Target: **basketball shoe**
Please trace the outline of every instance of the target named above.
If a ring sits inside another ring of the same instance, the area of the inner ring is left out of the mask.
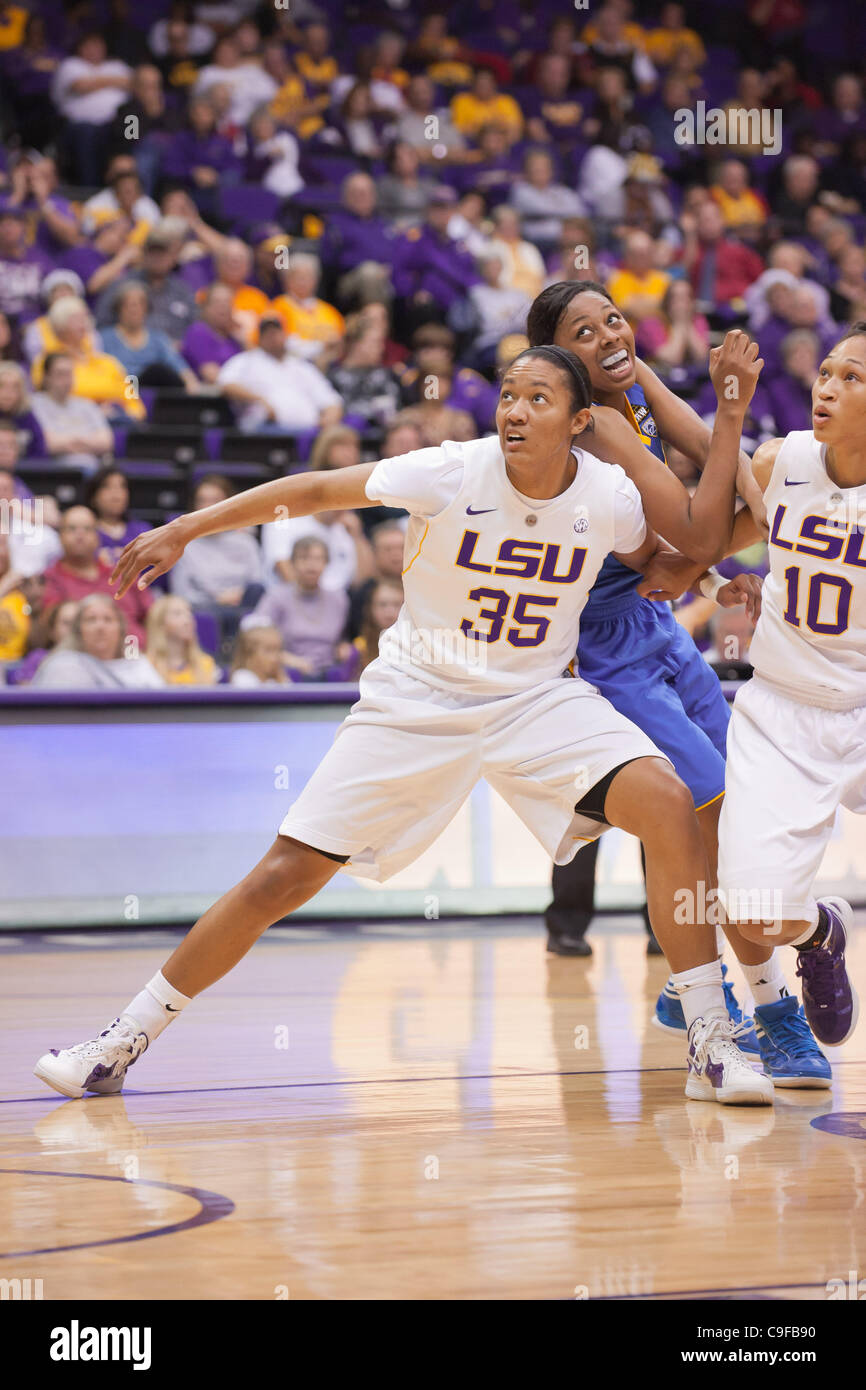
[[[795,997],[789,996],[768,1005],[760,1005],[755,1007],[755,1025],[764,1074],[772,1079],[774,1085],[779,1087],[824,1089],[832,1085],[832,1076],[830,1064],[816,1043],[801,1005]]]
[[[694,1020],[688,1032],[688,1074],[685,1089],[686,1098],[730,1104],[760,1105],[773,1103],[773,1085],[770,1079],[755,1070],[737,1044],[744,1028],[723,1015],[712,1013]]]
[[[652,1021],[657,1027],[673,1032],[687,1032],[686,1023],[681,1001],[672,982],[669,978],[657,1000]],[[738,1044],[742,1052],[758,1055],[760,1050],[752,1019],[741,1010],[734,992],[733,986],[727,978],[727,967],[723,962],[722,966],[723,988],[729,1017],[736,1026],[745,1025],[744,1031],[738,1036]]]
[[[58,1092],[70,1098],[82,1098],[87,1091],[102,1094],[114,1094],[122,1090],[127,1070],[148,1047],[149,1039],[126,1015],[117,1019],[95,1039],[60,1050],[52,1049],[41,1057],[34,1068],[34,1075]]]
[[[821,946],[799,949],[797,974],[802,980],[803,1004],[806,1018],[817,1040],[829,1046],[838,1046],[851,1036],[858,1019],[859,1003],[846,969],[844,953],[848,935],[853,923],[852,908],[843,898],[829,897],[818,902],[829,918],[829,930]]]

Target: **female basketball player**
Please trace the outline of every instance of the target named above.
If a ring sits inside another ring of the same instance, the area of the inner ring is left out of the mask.
[[[497,413],[498,437],[414,451],[404,456],[329,473],[307,473],[269,483],[147,533],[124,549],[115,571],[119,598],[137,578],[141,589],[170,569],[193,537],[319,511],[383,504],[409,509],[404,607],[360,681],[361,697],[338,730],[334,744],[286,816],[272,847],[250,874],[203,915],[159,972],[99,1038],[42,1056],[35,1074],[66,1096],[120,1090],[127,1068],[186,1004],[234,966],[268,927],[308,901],[339,869],[382,880],[413,861],[446,826],[482,775],[500,792],[557,862],[565,863],[607,824],[623,826],[646,844],[649,912],[679,983],[689,1028],[687,1096],[726,1103],[772,1103],[772,1084],[753,1070],[735,1042],[737,1031],[726,1011],[712,927],[675,923],[675,893],[707,876],[707,862],[689,791],[650,740],[580,678],[563,678],[577,644],[580,611],[608,553],[639,572],[657,550],[657,538],[646,526],[638,492],[622,471],[573,446],[590,421],[591,383],[581,362],[562,348],[542,347],[519,354],[503,379]],[[761,365],[744,334],[730,334],[711,369],[720,399],[718,430],[736,435]],[[724,402],[721,382],[735,377],[742,400]],[[728,460],[715,451],[709,467],[734,468],[735,444]],[[580,798],[575,783],[592,789]]]
[[[837,896],[815,901],[814,882],[840,806],[866,814],[866,556],[862,555],[866,522],[862,491],[866,482],[866,322],[857,322],[821,363],[812,391],[812,428],[762,443],[754,455],[753,470],[770,522],[770,572],[765,582],[762,609],[750,652],[755,677],[736,696],[728,737],[727,789],[720,825],[719,883],[728,914],[755,943],[771,938],[796,947],[806,1015],[817,1038],[834,1046],[850,1037],[858,1017],[858,1000],[846,970],[844,952],[853,917],[848,903]],[[778,1031],[791,1024],[794,1001],[784,999],[772,1006]]]
[[[682,483],[666,467],[662,437],[704,469],[712,434],[692,409],[672,393],[636,355],[632,329],[600,283],[583,281],[555,283],[540,294],[530,310],[527,328],[531,343],[553,342],[577,354],[589,372],[594,401],[592,447],[598,456],[619,462],[640,490],[647,519],[661,535],[699,562],[692,567],[693,583],[705,563],[757,540],[764,517],[762,500],[751,477],[744,481],[745,456],[741,456],[740,483],[752,506],[733,517],[733,495],[713,493],[734,523],[727,546],[716,548],[688,532],[701,529],[707,510],[697,511]],[[718,820],[725,788],[725,744],[729,713],[718,679],[667,606],[642,597],[658,580],[644,582],[613,556],[607,557],[582,614],[577,661],[579,672],[665,752],[691,791],[711,870],[708,888],[716,883]],[[755,998],[757,1033],[741,1037],[743,1049],[759,1048],[765,1073],[779,1086],[828,1086],[831,1080],[830,1065],[813,1041],[802,1010],[779,1031],[772,1010],[789,993],[771,940],[753,941],[728,926],[727,931]],[[656,1020],[664,1027],[681,1030],[685,1025],[673,980],[669,980],[657,1003]],[[554,870],[554,903],[574,901],[578,863]],[[728,985],[729,1004],[735,1021],[742,1017]],[[652,567],[657,576],[666,563],[664,557]],[[674,557],[674,567],[682,567],[682,557]],[[695,500],[705,488],[703,476]]]

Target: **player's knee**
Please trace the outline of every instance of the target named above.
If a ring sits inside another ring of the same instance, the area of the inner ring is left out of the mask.
[[[255,870],[250,885],[250,894],[274,922],[306,902],[317,891],[329,874],[328,866],[331,862],[314,850],[284,836],[278,836],[271,849]]]
[[[668,839],[677,834],[680,827],[695,828],[695,814],[693,798],[689,790],[670,765],[656,759],[646,778],[644,793],[635,809],[639,825],[638,835],[645,842],[660,836]]]

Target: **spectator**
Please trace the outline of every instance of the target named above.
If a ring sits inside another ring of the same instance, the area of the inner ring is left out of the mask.
[[[96,350],[93,345],[93,322],[85,303],[70,296],[65,296],[52,305],[48,315],[49,323],[59,344],[59,350],[73,359],[73,394],[94,401],[103,406],[117,408],[137,419],[144,418],[145,411],[134,385],[128,381],[122,365],[116,358]],[[34,362],[33,373],[34,384],[41,386],[43,382],[45,356]]]
[[[169,142],[166,107],[162,75],[159,68],[150,63],[140,63],[133,72],[130,99],[121,105],[114,116],[109,135],[109,147],[113,152],[128,150],[130,139],[134,141],[136,166],[144,191],[148,194],[152,193],[161,169],[162,152]]]
[[[785,237],[798,238],[806,234],[806,217],[811,206],[819,199],[821,176],[821,170],[817,160],[808,155],[792,155],[783,162],[781,188],[773,199],[774,220]]]
[[[707,200],[701,204],[696,215],[686,223],[684,214],[680,221],[684,231],[683,259],[701,307],[707,306],[708,311],[738,310],[746,289],[761,273],[763,266],[759,256],[752,249],[725,237],[722,213],[715,201]]]
[[[507,131],[510,143],[518,142],[523,132],[523,116],[519,106],[513,97],[499,91],[495,75],[489,68],[479,67],[474,74],[471,90],[459,93],[451,100],[451,114],[454,125],[461,134],[470,139],[474,139],[485,125],[494,124]]]
[[[51,99],[52,86],[57,69],[65,55],[56,42],[48,42],[45,17],[38,14],[29,14],[23,42],[3,53],[3,67],[18,129],[28,131],[28,138],[37,149],[45,148],[54,137],[57,125],[57,114]],[[22,8],[18,13],[27,15]]]
[[[813,125],[819,143],[815,153],[821,160],[838,156],[847,142],[855,135],[866,135],[866,105],[864,101],[862,81],[855,72],[837,74],[832,83],[832,105],[815,113]]]
[[[106,464],[88,480],[83,492],[82,503],[90,509],[96,518],[99,544],[99,559],[105,564],[114,567],[123,549],[137,537],[151,528],[147,522],[129,517],[130,496],[128,482],[122,470],[114,464]]]
[[[224,633],[236,631],[240,617],[254,606],[261,594],[263,574],[261,549],[251,530],[225,532],[197,538],[190,543],[172,570],[169,579],[170,592],[188,600],[194,609],[212,613],[221,622]],[[228,479],[216,474],[209,474],[199,479],[193,495],[193,510],[202,510],[233,495],[234,489]]]
[[[362,172],[354,172],[344,179],[341,191],[341,208],[332,214],[328,220],[321,242],[321,256],[323,264],[333,273],[341,275],[353,270],[362,263],[372,262],[386,270],[390,269],[395,249],[393,234],[384,221],[377,213],[377,198],[376,187],[370,176]]]
[[[55,462],[79,469],[86,473],[95,471],[99,465],[99,456],[109,452],[113,446],[113,435],[103,413],[94,401],[74,394],[75,364],[71,356],[63,351],[45,355],[43,369],[43,389],[33,397],[33,411],[42,429],[47,452]]]
[[[584,111],[572,88],[572,63],[565,54],[549,52],[542,55],[537,64],[534,85],[522,93],[521,104],[527,118],[526,136],[535,143],[554,143],[559,145],[574,142],[577,138]]]
[[[342,399],[344,409],[347,414],[361,417],[369,424],[384,424],[397,412],[400,402],[400,384],[392,369],[384,365],[385,338],[380,326],[361,314],[354,317],[346,332],[344,350],[339,363],[331,367],[328,373],[329,380]]]
[[[589,40],[588,55],[593,73],[597,75],[606,68],[614,67],[623,74],[632,88],[645,95],[653,91],[657,78],[657,72],[642,46],[637,46],[627,35],[619,7],[612,3],[607,3],[598,11],[595,21],[593,38]]]
[[[478,263],[484,283],[471,287],[470,300],[476,316],[473,348],[478,365],[487,368],[495,358],[496,346],[505,334],[523,330],[532,300],[524,291],[503,284],[503,260],[498,251],[492,248]]]
[[[217,382],[222,391],[240,409],[240,428],[252,430],[267,426],[293,432],[322,428],[339,420],[343,412],[342,401],[324,375],[312,364],[287,352],[285,331],[281,319],[269,312],[259,323],[259,346],[243,352],[229,359],[219,371]]]
[[[40,305],[40,288],[43,279],[53,267],[47,255],[35,247],[28,247],[26,241],[26,212],[19,207],[8,205],[0,209],[0,311],[22,326],[38,316]]]
[[[491,428],[499,395],[498,388],[472,369],[458,367],[455,362],[455,336],[446,326],[431,323],[421,327],[413,337],[415,365],[403,373],[402,386],[405,403],[415,405],[428,416],[441,405],[456,411],[467,411],[475,422],[477,429],[482,433]]]
[[[395,134],[398,139],[414,146],[423,163],[460,161],[466,148],[466,141],[456,126],[448,109],[436,106],[435,87],[428,74],[418,73],[411,78],[406,91],[406,109],[396,122]],[[429,139],[431,115],[436,118],[438,138],[434,140]]]
[[[292,546],[290,557],[293,581],[282,580],[271,586],[261,599],[250,621],[264,620],[278,629],[282,639],[284,663],[295,677],[315,680],[339,678],[334,668],[345,664],[353,654],[350,644],[340,641],[348,617],[349,600],[345,591],[324,588],[321,581],[329,560],[327,545],[320,539],[308,534],[297,539]]]
[[[234,37],[224,35],[217,43],[213,51],[211,63],[200,71],[195,88],[196,95],[209,92],[217,85],[228,87],[230,94],[229,119],[238,129],[243,129],[256,109],[276,96],[278,89],[277,83],[257,63],[244,61],[240,50]]]
[[[67,123],[65,133],[78,182],[95,186],[100,180],[108,148],[110,124],[131,88],[131,71],[125,63],[109,58],[104,39],[100,33],[92,31],[82,34],[75,45],[74,55],[63,60],[56,71],[52,92],[54,104]]]
[[[749,186],[749,178],[747,166],[740,159],[727,159],[722,162],[717,178],[711,189],[711,195],[720,207],[726,228],[745,240],[754,243],[767,219],[768,211],[766,201]]]
[[[522,177],[514,184],[511,195],[511,204],[522,219],[524,234],[543,250],[551,250],[561,235],[563,219],[570,216],[583,216],[587,209],[581,197],[564,184],[554,182],[554,166],[550,154],[544,149],[529,150],[525,157]]]
[[[42,579],[21,580],[12,571],[10,538],[0,530],[0,681],[2,681],[2,668],[5,663],[20,661],[27,649],[31,626],[31,607],[27,594],[28,587],[35,595],[43,588]]]
[[[372,573],[361,583],[353,586],[350,591],[350,605],[348,623],[349,634],[355,637],[362,632],[365,612],[369,607],[370,598],[377,584],[385,582],[402,587],[406,534],[403,524],[396,517],[378,522],[370,534],[373,562]]]
[[[108,595],[92,593],[78,602],[69,634],[41,663],[31,683],[34,688],[68,690],[125,689],[161,689],[165,684],[147,658],[139,654],[137,646],[129,647],[122,609]]]
[[[866,257],[862,248],[855,245],[849,245],[840,254],[837,261],[837,276],[832,286],[830,306],[834,318],[839,322],[854,322],[866,311]]]
[[[252,346],[255,341],[259,320],[269,309],[268,297],[250,282],[253,265],[253,256],[248,246],[238,238],[228,238],[216,256],[216,283],[227,286],[232,294],[232,307],[235,323],[246,347]]]
[[[520,171],[520,158],[510,143],[507,128],[493,123],[482,126],[474,147],[466,152],[461,167],[453,172],[453,181],[464,196],[473,191],[482,196],[492,205],[507,199]]]
[[[421,162],[417,149],[406,140],[396,140],[390,145],[386,159],[387,174],[378,183],[378,206],[381,217],[399,230],[422,221],[427,209],[434,184],[419,173]]]
[[[38,419],[33,413],[26,376],[22,368],[15,362],[0,362],[0,422],[10,423],[19,434],[21,452],[19,457],[30,458],[43,458],[47,452],[44,435]]]
[[[203,651],[198,640],[193,610],[185,599],[173,593],[156,599],[147,616],[147,649],[149,661],[167,686],[212,686],[218,682],[220,674],[213,657]]]
[[[49,257],[55,257],[68,248],[76,245],[80,238],[79,219],[73,205],[57,192],[57,169],[54,159],[44,157],[34,150],[23,149],[13,156],[11,163],[11,185],[9,193],[4,196],[2,205],[25,213],[30,224],[30,234],[27,239],[39,250]]]
[[[143,646],[145,636],[144,625],[146,614],[152,602],[152,594],[133,585],[120,600],[115,600],[109,581],[112,568],[99,559],[99,535],[95,516],[87,507],[75,505],[63,512],[60,527],[61,556],[46,572],[45,607],[68,600],[79,600],[91,594],[106,594],[123,613],[128,630]]]
[[[334,306],[317,297],[321,266],[317,256],[304,253],[290,253],[288,266],[279,272],[284,292],[272,301],[270,308],[282,321],[287,335],[289,349],[295,354],[324,367],[345,334],[345,319]]]
[[[232,291],[224,284],[216,282],[205,290],[201,306],[201,319],[188,328],[181,347],[181,353],[190,367],[205,384],[212,385],[216,383],[220,368],[230,359],[243,350],[234,316]]]
[[[216,110],[211,96],[205,92],[190,96],[186,127],[174,133],[163,157],[162,174],[165,179],[177,181],[187,188],[199,211],[205,216],[214,217],[218,210],[218,192],[220,187],[236,183],[240,176],[240,162],[234,152],[231,141],[216,131]]]
[[[467,248],[452,241],[448,234],[448,225],[457,200],[454,190],[442,184],[432,193],[425,223],[421,228],[411,228],[400,238],[395,255],[394,286],[396,293],[406,299],[415,319],[453,316],[465,301],[471,287],[479,281],[474,261]]]
[[[379,641],[381,634],[396,622],[403,603],[403,585],[398,579],[378,579],[373,581],[366,598],[358,635],[355,639],[354,644],[359,654],[360,661],[358,675],[379,655]]]
[[[654,264],[656,253],[652,238],[645,231],[635,230],[627,233],[624,239],[623,265],[613,272],[607,284],[611,298],[634,325],[657,312],[670,283],[670,277]]]
[[[114,305],[115,319],[113,326],[104,330],[102,336],[103,348],[118,360],[128,375],[136,378],[142,386],[184,388],[193,394],[198,391],[198,380],[164,333],[149,326],[149,295],[144,284],[128,280],[115,291]]]
[[[315,471],[325,469],[329,470],[357,466],[361,461],[360,437],[357,430],[343,424],[329,426],[318,434],[310,456],[310,470]]]
[[[132,226],[131,238],[140,245],[160,218],[159,208],[153,199],[146,195],[132,155],[120,154],[112,157],[104,189],[86,201],[82,210],[82,228],[86,235],[92,235],[104,221],[113,219],[120,215],[128,218]]]
[[[300,148],[296,137],[287,130],[280,130],[268,106],[264,105],[254,112],[248,127],[246,177],[247,182],[259,184],[282,198],[290,198],[305,186],[299,171]]]
[[[656,64],[663,67],[669,66],[679,50],[685,48],[690,51],[697,65],[702,67],[706,59],[706,52],[699,34],[684,24],[685,14],[684,6],[675,0],[670,0],[661,7],[657,25],[646,34],[644,48],[649,58]]]
[[[230,684],[236,688],[249,689],[284,686],[289,683],[283,649],[282,637],[279,628],[263,623],[242,628],[238,635],[231,667]]]
[[[365,535],[357,512],[332,510],[305,517],[286,517],[261,527],[261,542],[265,565],[266,583],[269,587],[279,581],[293,582],[294,574],[291,558],[295,542],[301,538],[313,537],[321,542],[327,551],[327,563],[321,579],[322,588],[331,591],[346,591],[351,585],[363,582],[373,571],[373,553]],[[320,446],[313,461],[316,469],[331,469],[344,465],[335,453],[331,442],[325,446]]]
[[[58,534],[59,512],[54,497],[32,499],[32,516],[36,524],[31,527],[20,526],[10,528],[9,539],[11,572],[17,580],[42,573],[61,556],[62,550]],[[0,505],[7,510],[14,502],[23,500],[14,471],[14,464],[17,459],[17,433],[7,426],[0,428]],[[7,453],[7,440],[12,447]]]
[[[20,661],[16,672],[15,683],[19,685],[30,684],[39,668],[49,653],[61,646],[71,634],[74,621],[78,611],[78,602],[69,601],[48,607],[44,605],[44,576],[40,576],[43,604],[39,616],[31,624],[28,636],[28,650]]]
[[[596,263],[596,246],[594,228],[591,219],[583,218],[564,218],[559,246],[548,262],[548,270],[543,287],[561,280],[569,281],[590,278],[600,282],[601,272]]]
[[[150,327],[164,334],[176,346],[182,341],[188,328],[196,316],[195,294],[176,272],[181,243],[170,219],[164,219],[156,225],[148,235],[142,248],[140,268],[132,271],[128,278],[139,282],[147,288],[150,311]],[[96,307],[96,319],[99,324],[109,324],[113,318],[114,290],[108,289],[102,293]]]
[[[366,166],[369,162],[382,156],[384,149],[381,132],[383,123],[377,116],[368,82],[355,80],[339,101],[339,114],[330,121],[323,140],[337,145]]]
[[[705,372],[709,351],[709,326],[705,317],[696,313],[694,293],[688,281],[679,279],[670,282],[661,301],[658,313],[644,319],[637,330],[636,337],[639,352],[648,358],[664,373],[676,369]]]
[[[811,429],[812,389],[818,372],[819,358],[819,342],[816,334],[808,329],[798,329],[789,333],[781,342],[782,371],[774,374],[766,384],[777,433],[783,437],[791,432]]]
[[[99,224],[90,239],[67,251],[63,257],[64,269],[52,272],[43,283],[43,298],[47,283],[55,276],[74,274],[82,288],[76,291],[81,298],[87,297],[91,302],[104,291],[116,285],[141,259],[141,247],[129,238],[133,225],[125,214],[120,213]]]
[[[535,298],[543,286],[545,274],[544,261],[537,247],[522,237],[520,217],[513,207],[503,204],[494,210],[492,217],[495,234],[490,244],[490,251],[499,256],[502,267],[500,283],[507,289],[520,292],[531,299]]]

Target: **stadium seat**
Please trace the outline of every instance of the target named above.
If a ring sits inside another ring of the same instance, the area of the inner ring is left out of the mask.
[[[130,430],[126,438],[126,457],[130,459],[159,459],[172,460],[178,463],[190,463],[203,452],[203,432],[201,428],[157,426]]]
[[[220,643],[219,625],[214,615],[203,611],[195,611],[194,615],[198,641],[203,650],[212,656],[216,656]]]
[[[61,466],[49,458],[19,459],[15,471],[35,495],[53,495],[61,508],[72,504],[77,500],[85,473],[83,469],[77,467]]]
[[[279,196],[257,184],[242,184],[223,187],[220,191],[220,209],[223,219],[234,228],[243,230],[257,223],[270,222],[276,218],[280,205]]]
[[[219,457],[222,462],[243,462],[267,464],[275,468],[284,469],[297,460],[298,454],[297,438],[293,435],[259,434],[259,435],[227,430],[223,433]]]
[[[234,417],[230,404],[222,394],[208,394],[190,395],[185,390],[162,389],[155,393],[149,419],[154,425],[167,426],[197,426],[201,428],[212,428],[216,426],[234,426]]]

